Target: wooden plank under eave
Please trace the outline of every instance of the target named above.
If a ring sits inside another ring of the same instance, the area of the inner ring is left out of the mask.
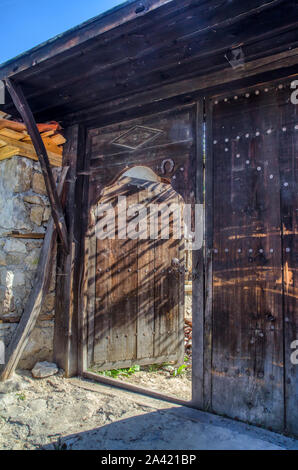
[[[16,147],[10,146],[4,146],[0,148],[0,161],[10,158],[16,155],[18,155],[18,150]]]
[[[28,341],[30,335],[35,325],[40,313],[43,302],[48,290],[52,274],[54,258],[53,253],[55,249],[56,241],[56,232],[53,219],[50,219],[45,237],[38,264],[36,273],[35,284],[31,292],[21,319],[6,353],[7,361],[0,376],[0,381],[4,381],[12,377],[15,370]],[[64,184],[69,167],[64,167],[62,172],[57,191],[59,196],[61,196]]]
[[[50,139],[51,142],[56,145],[63,145],[66,141],[65,137],[61,134],[58,133],[58,134],[52,136]]]
[[[26,134],[24,134],[24,131],[20,132],[16,131],[12,129],[6,128],[2,128],[4,129],[0,129],[0,136],[5,136],[18,141],[24,139],[26,136]]]
[[[3,135],[0,135],[0,143],[2,146],[0,149],[0,160],[14,156],[21,156],[26,157],[33,160],[38,161],[37,155],[32,143],[27,143],[15,140]],[[62,166],[62,155],[58,154],[48,151],[49,159],[51,166]]]
[[[42,140],[48,152],[62,156],[63,154],[63,146],[66,141],[66,139],[60,134],[58,134],[54,135],[54,131],[47,131],[49,132],[41,133]],[[32,144],[32,141],[29,135],[23,135],[20,140],[23,142],[26,142]],[[0,134],[1,136],[1,132],[0,130]]]
[[[1,148],[0,149],[0,160],[2,160],[10,158],[14,156],[17,156],[32,159],[30,160],[38,161],[38,158],[31,152],[23,149],[21,150],[16,147],[6,146]],[[53,167],[61,167],[62,165],[62,159],[61,157],[55,158],[52,157],[50,160],[50,165]]]
[[[6,144],[7,145],[9,145],[17,147],[20,151],[27,152],[28,155],[32,155],[32,158],[38,159],[36,152],[32,143],[20,141],[4,135],[0,135],[0,141]],[[52,152],[54,151],[48,150],[48,156],[50,160],[54,159],[55,160],[60,160],[62,164],[62,147],[61,149],[57,147],[58,151]],[[46,147],[50,147],[49,145]]]

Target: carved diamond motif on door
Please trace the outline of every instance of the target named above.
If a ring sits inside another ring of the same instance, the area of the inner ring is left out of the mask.
[[[124,133],[115,139],[112,143],[116,145],[135,150],[144,145],[150,141],[154,139],[164,131],[160,130],[142,126],[136,126]]]

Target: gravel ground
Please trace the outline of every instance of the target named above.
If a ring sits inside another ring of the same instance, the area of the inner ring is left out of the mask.
[[[6,384],[0,384],[0,450],[40,449],[70,434],[84,431],[104,426],[118,420],[127,418],[136,414],[146,413],[151,410],[132,402],[123,403],[120,398],[95,393],[76,386],[69,380],[64,379],[61,375],[39,380],[33,379],[30,372],[19,371],[18,376],[12,381],[10,387]],[[9,393],[1,394],[1,386],[3,391],[9,389]]]
[[[19,371],[14,379],[0,384],[0,450],[55,449],[135,450],[139,449],[168,450],[239,449],[298,449],[297,441],[247,425],[209,414],[98,384],[84,379],[64,379],[61,373],[46,379],[33,379],[30,372]],[[173,379],[167,379],[171,384]]]
[[[192,396],[192,370],[190,365],[181,375],[174,376],[175,368],[170,366],[155,372],[150,372],[143,370],[135,373],[128,377],[119,375],[118,380],[127,382],[139,386],[148,390],[148,389],[174,397],[188,401],[190,401]]]

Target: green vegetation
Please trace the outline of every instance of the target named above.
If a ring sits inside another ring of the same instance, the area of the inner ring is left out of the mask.
[[[186,371],[184,370],[188,367],[186,366],[188,365],[184,364],[182,365],[178,368],[174,370],[173,375],[175,377],[181,375]]]
[[[16,395],[18,399],[19,400],[23,401],[27,398],[26,397],[24,393],[17,393]]]
[[[141,370],[139,365],[135,365],[129,368],[119,369],[117,369],[106,371],[98,371],[97,373],[100,375],[108,377],[116,378],[119,376],[123,376],[128,377]]]
[[[120,376],[125,377],[129,377],[136,373],[141,371],[145,372],[154,373],[166,370],[168,372],[174,377],[178,377],[185,373],[187,369],[191,367],[189,363],[189,357],[185,355],[184,360],[184,364],[176,368],[170,363],[154,364],[147,366],[143,366],[135,365],[129,368],[125,368],[109,370],[105,371],[96,371],[97,374],[102,376],[114,378],[118,378]]]

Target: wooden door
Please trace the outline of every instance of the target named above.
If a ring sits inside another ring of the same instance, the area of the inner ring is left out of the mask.
[[[96,370],[107,370],[131,366],[167,362],[182,363],[184,355],[184,250],[183,239],[173,239],[173,226],[171,226],[169,239],[161,239],[160,228],[158,238],[152,240],[149,236],[149,215],[147,218],[148,234],[136,239],[126,238],[120,239],[117,212],[116,210],[115,237],[103,240],[96,237],[96,230],[92,230],[89,242],[88,321],[88,362],[90,367]],[[142,204],[147,210],[152,203],[182,204],[182,198],[167,184],[152,182],[127,177],[121,179],[114,185],[106,188],[98,204],[109,203],[116,209],[119,196],[126,196],[127,207],[133,204]],[[91,217],[93,228],[98,223],[96,205],[91,210]]]
[[[213,238],[212,255],[212,283],[213,293],[212,310],[209,311],[212,337],[206,355],[212,375],[208,380],[211,408],[218,413],[277,430],[287,429],[297,433],[297,367],[290,362],[291,342],[297,339],[297,236],[297,183],[298,127],[297,108],[290,101],[291,90],[290,83],[273,83],[212,100],[209,115],[210,150],[208,157],[213,159],[213,173],[209,174],[209,183],[213,182],[213,210],[212,219],[213,233],[208,231],[209,243]]]

